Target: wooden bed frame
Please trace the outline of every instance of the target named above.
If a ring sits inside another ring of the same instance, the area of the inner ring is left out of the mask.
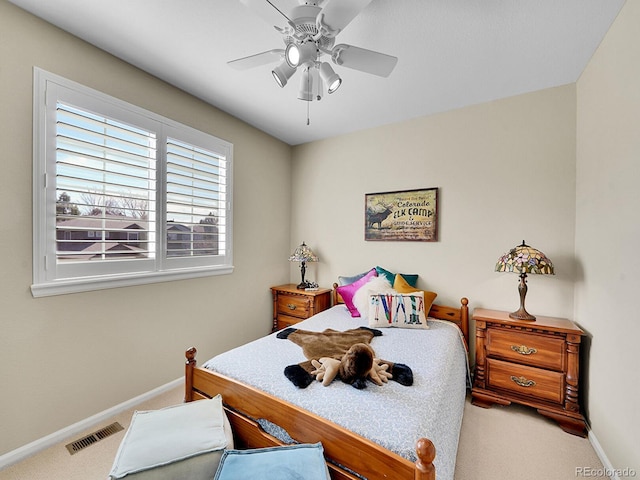
[[[436,474],[433,462],[436,454],[434,444],[427,437],[416,440],[416,453],[418,460],[414,463],[367,439],[297,406],[233,379],[196,365],[196,348],[186,350],[185,387],[185,402],[210,398],[220,393],[234,434],[235,448],[259,448],[284,445],[282,441],[264,431],[254,419],[265,419],[283,428],[292,438],[301,443],[322,443],[332,480],[356,480],[360,478],[354,472],[369,480],[388,479],[423,480],[436,480]],[[430,317],[451,321],[460,326],[468,346],[469,312],[467,298],[462,298],[460,307],[453,307],[433,305],[429,313]],[[343,303],[334,284],[333,304]]]

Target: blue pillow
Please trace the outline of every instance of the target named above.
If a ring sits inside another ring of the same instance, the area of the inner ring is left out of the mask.
[[[325,462],[321,443],[314,444],[297,444],[288,446],[243,450],[226,450],[223,454],[217,471],[214,480],[291,480],[295,479],[310,480],[330,480],[328,469]]]
[[[389,271],[377,265],[375,268],[379,276],[385,276],[388,280],[391,285],[393,285],[395,280],[395,276],[396,274]],[[418,279],[419,274],[400,274],[411,287],[416,287]]]
[[[356,275],[350,276],[338,276],[338,284],[341,286],[348,285],[353,283],[360,279],[369,273],[370,270],[367,271]]]

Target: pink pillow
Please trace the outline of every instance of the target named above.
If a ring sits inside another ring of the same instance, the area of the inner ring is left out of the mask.
[[[340,294],[352,317],[360,317],[360,313],[354,305],[353,302],[353,298],[356,292],[372,278],[378,276],[376,269],[374,268],[364,276],[353,283],[337,287],[337,292]]]

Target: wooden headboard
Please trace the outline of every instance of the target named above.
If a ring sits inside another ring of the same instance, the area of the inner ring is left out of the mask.
[[[438,305],[439,304],[433,304],[428,314],[428,316],[433,318],[450,321],[458,325],[464,336],[467,347],[469,344],[469,310],[468,305],[469,301],[466,297],[462,297],[460,301],[460,306],[458,307]],[[345,302],[337,290],[338,284],[334,282],[332,294],[333,305],[342,304]]]

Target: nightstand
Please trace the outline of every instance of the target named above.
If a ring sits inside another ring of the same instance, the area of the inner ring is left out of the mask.
[[[564,431],[580,436],[586,436],[586,422],[580,411],[579,398],[579,353],[581,338],[584,332],[568,319],[537,316],[535,321],[523,321],[511,319],[507,312],[483,309],[475,309],[472,316],[476,325],[476,363],[472,399],[472,404],[487,408],[494,404],[508,405],[513,402],[536,408],[539,413],[556,421]]]
[[[290,326],[325,310],[331,306],[331,289],[322,288],[309,291],[297,289],[295,284],[288,284],[279,286],[271,287],[273,298],[273,331],[279,330]]]

